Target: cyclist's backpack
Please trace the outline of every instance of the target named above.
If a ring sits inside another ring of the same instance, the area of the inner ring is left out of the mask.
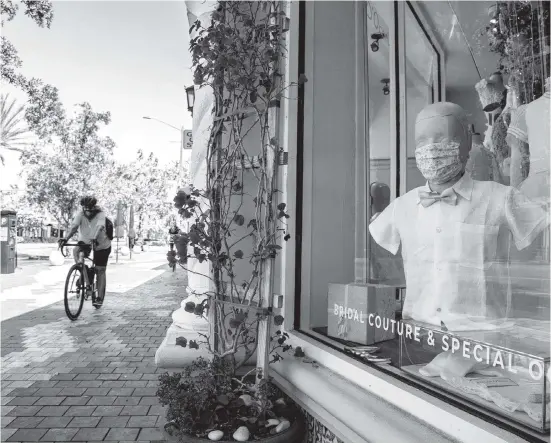
[[[106,228],[106,234],[109,240],[113,240],[114,236],[114,226],[112,221],[107,217],[106,218],[105,224]]]

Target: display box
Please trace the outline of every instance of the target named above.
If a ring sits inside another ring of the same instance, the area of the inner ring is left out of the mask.
[[[369,345],[391,339],[395,336],[391,330],[391,321],[395,322],[397,302],[397,286],[366,283],[352,283],[348,284],[329,284],[328,297],[328,336],[361,344]]]
[[[447,331],[445,326],[441,328],[409,320],[402,320],[395,330],[400,340],[399,365],[402,370],[424,383],[461,399],[542,433],[549,432],[550,379],[550,359],[549,322],[540,322],[524,319],[514,319],[499,326],[483,331]]]

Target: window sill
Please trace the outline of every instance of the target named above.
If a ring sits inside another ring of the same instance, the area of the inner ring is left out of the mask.
[[[317,368],[291,356],[271,366],[274,381],[290,396],[320,421],[330,426],[332,432],[347,443],[404,442],[446,442],[455,441],[467,443],[520,443],[526,440],[448,404],[373,368],[365,365],[300,332],[292,330],[290,344],[302,347],[308,357],[320,364]],[[548,442],[550,437],[542,436]]]

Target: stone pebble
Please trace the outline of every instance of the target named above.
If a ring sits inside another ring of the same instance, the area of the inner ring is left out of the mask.
[[[250,437],[250,433],[247,427],[243,426],[241,426],[234,432],[233,437],[236,441],[248,441],[249,437]]]
[[[276,419],[268,419],[266,426],[267,427],[276,426],[280,424],[280,420]]]
[[[223,431],[217,430],[213,430],[215,431],[211,431],[208,435],[209,440],[214,441],[218,441],[222,439],[224,434]]]
[[[282,420],[277,426],[275,430],[276,430],[276,433],[278,433],[282,432],[287,429],[291,426],[290,422],[287,420]]]

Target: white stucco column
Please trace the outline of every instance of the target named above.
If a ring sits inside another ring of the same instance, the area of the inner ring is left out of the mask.
[[[208,333],[208,322],[192,313],[186,312],[184,308],[186,303],[192,301],[199,305],[206,297],[201,295],[209,290],[209,261],[199,263],[195,258],[188,258],[188,285],[186,289],[188,297],[182,300],[181,307],[172,314],[172,324],[167,331],[167,336],[156,353],[155,361],[158,366],[165,368],[172,368],[183,367],[199,356],[204,354],[205,350],[197,350],[185,348],[176,345],[176,338],[183,336],[188,340],[196,340],[200,338],[199,333]],[[193,144],[191,156],[190,174],[192,186],[201,190],[205,188],[207,171],[206,155],[210,131],[213,121],[212,113],[214,104],[214,96],[212,90],[206,87],[200,88],[196,87],[193,114]],[[217,5],[217,1],[210,1],[200,2],[191,0],[186,2],[189,28],[198,19],[204,25],[208,24],[212,13]],[[189,37],[195,37],[196,30]]]

